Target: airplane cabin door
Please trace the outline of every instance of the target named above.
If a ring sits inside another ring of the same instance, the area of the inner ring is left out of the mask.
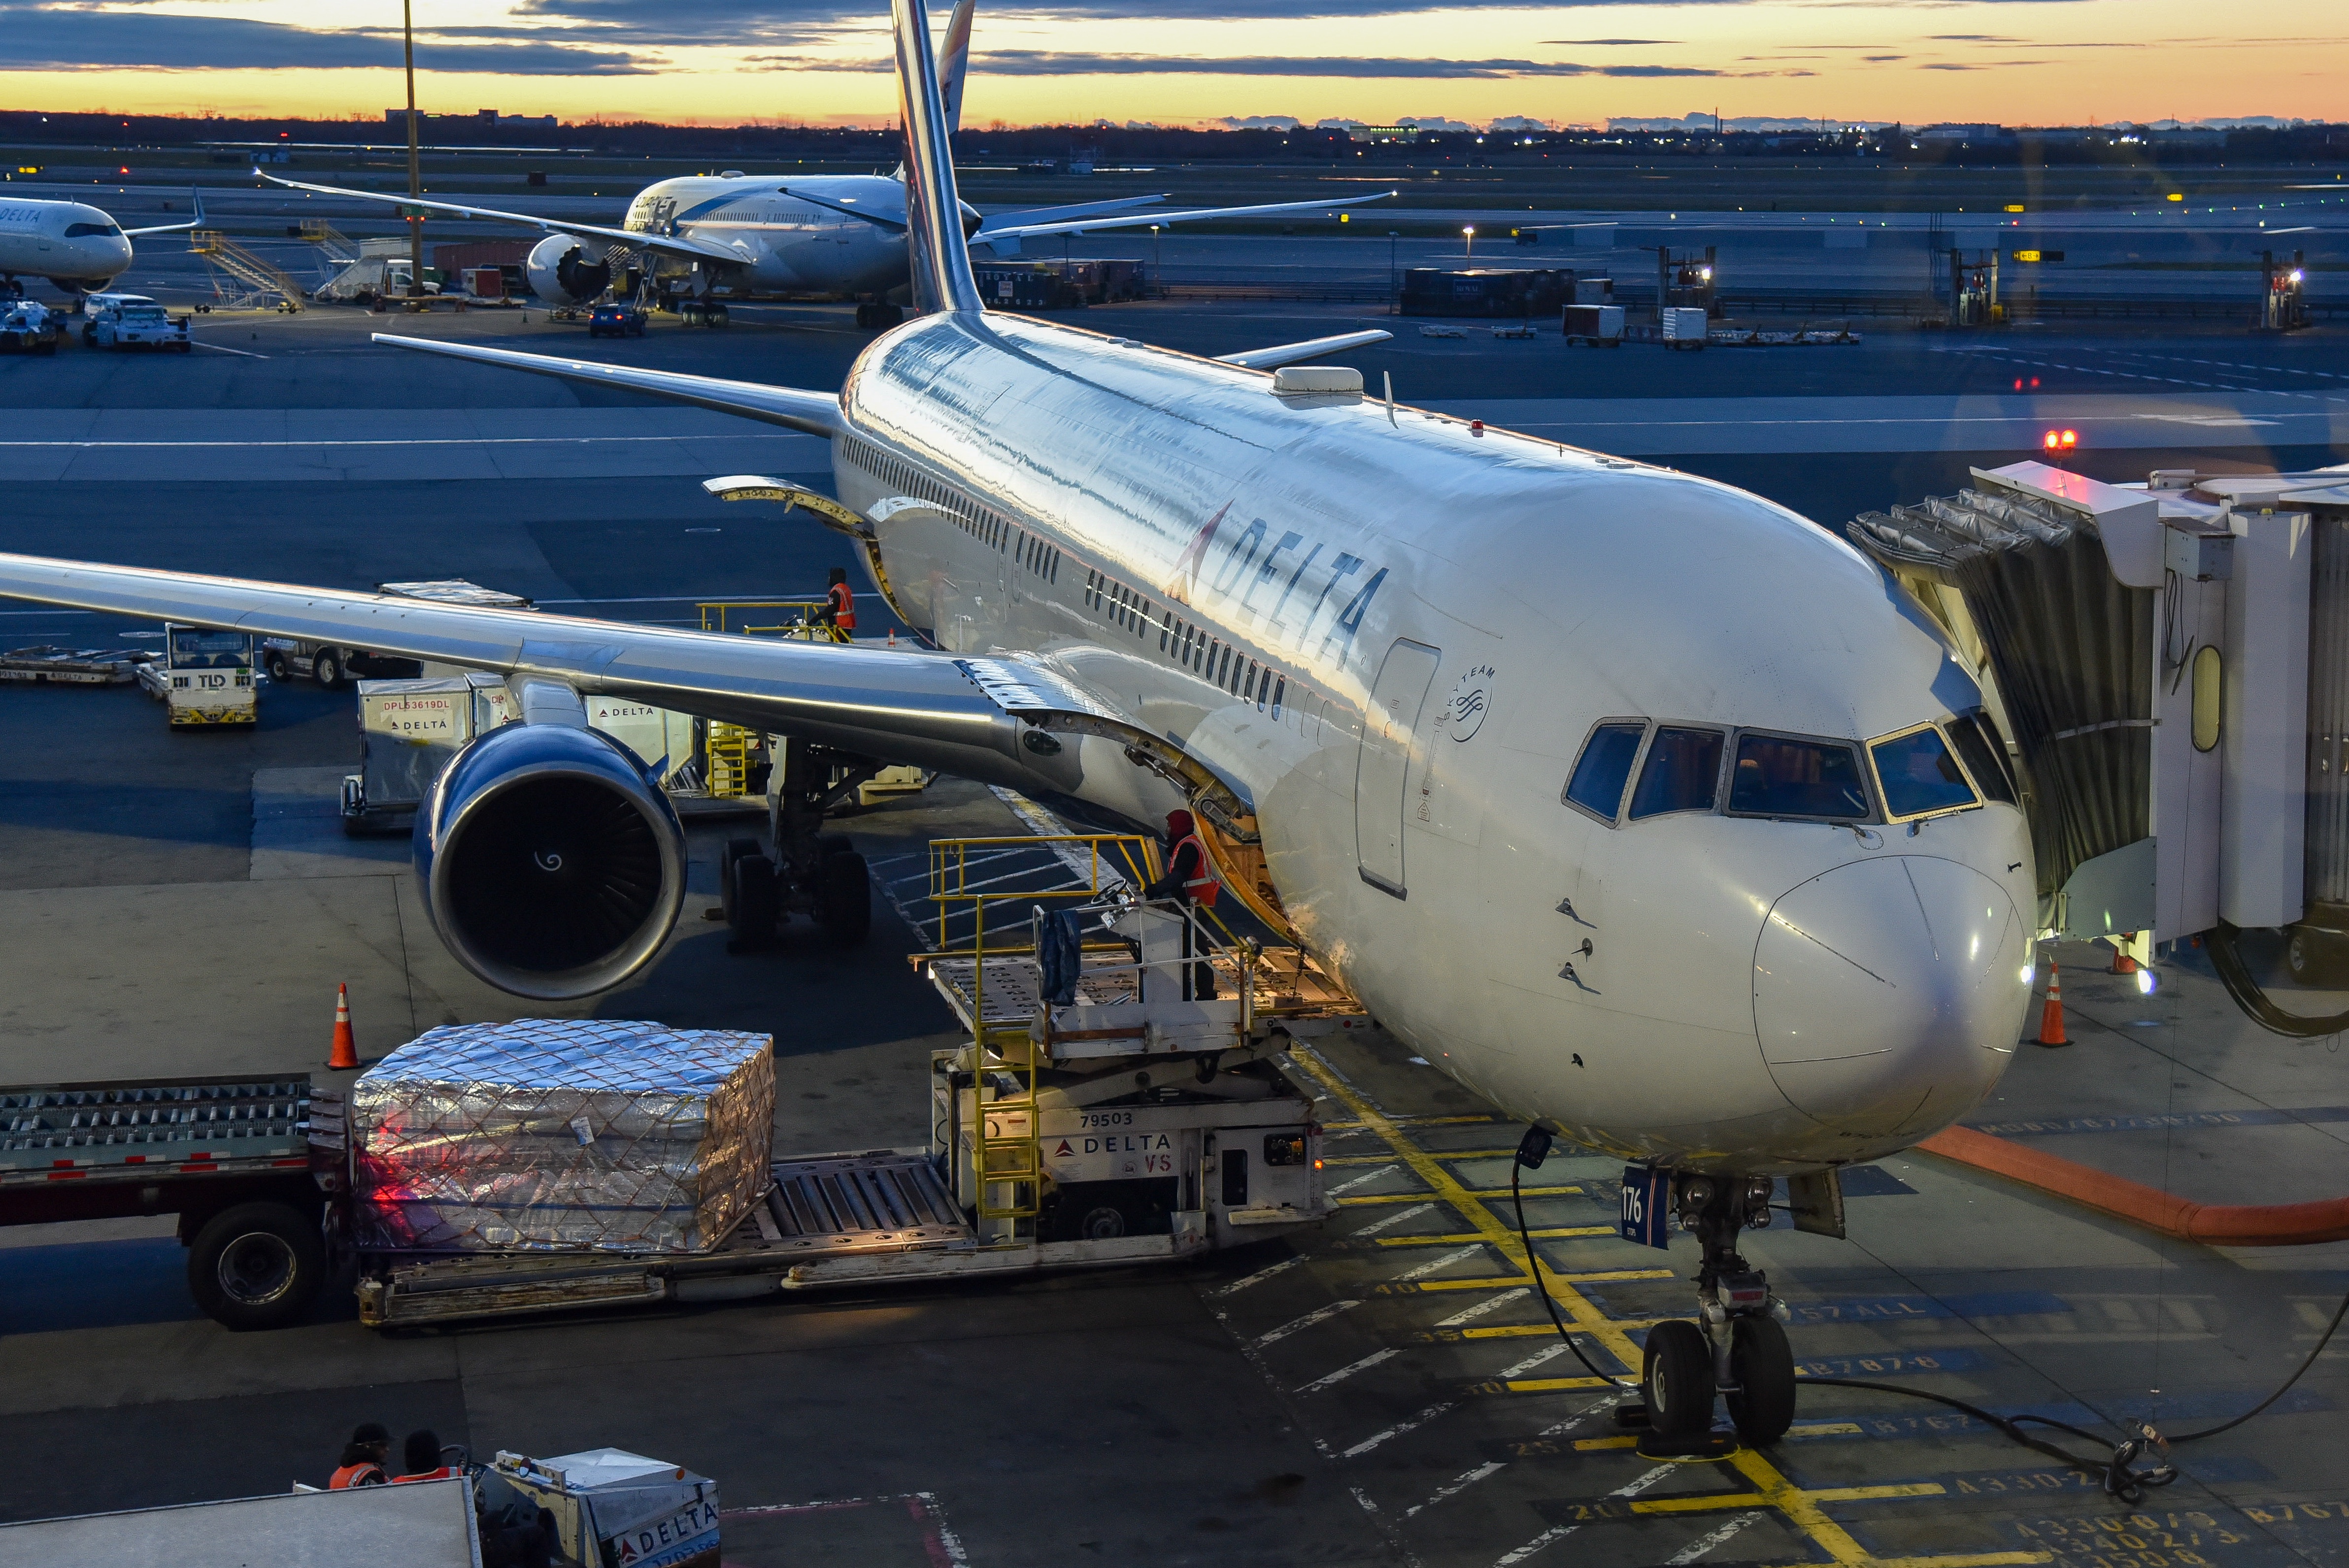
[[[1402,837],[1406,788],[1413,757],[1423,743],[1421,735],[1423,712],[1441,655],[1438,649],[1406,639],[1396,640],[1379,669],[1361,737],[1356,794],[1359,870],[1363,881],[1400,899],[1406,895]]]

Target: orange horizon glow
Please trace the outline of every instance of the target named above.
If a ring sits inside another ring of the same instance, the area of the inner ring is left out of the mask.
[[[1562,125],[1699,113],[1802,119],[2058,125],[2243,117],[2349,120],[2349,47],[2330,8],[2294,0],[2261,11],[2259,35],[2212,36],[2207,8],[2179,0],[2077,0],[2057,7],[1974,0],[1857,6],[1767,0],[1702,7],[1640,5],[1423,12],[1318,19],[1092,20],[990,15],[982,0],[967,115],[968,127],[1143,122],[1187,127],[1260,115],[1390,123],[1407,116],[1484,124],[1511,115]],[[419,69],[419,106],[432,113],[554,114],[564,122],[650,120],[680,125],[891,125],[896,109],[877,3],[873,24],[820,29],[797,46],[633,43],[626,74],[529,75]],[[405,100],[396,35],[303,34],[385,54],[386,67],[9,69],[4,103],[18,111],[372,120]],[[460,7],[452,0],[419,0],[417,27],[500,25],[500,37],[622,56],[608,31],[521,13],[518,0]],[[157,0],[140,15],[302,26],[316,13],[289,0]],[[1254,61],[1246,75],[1161,69],[1167,59]],[[479,39],[459,34],[438,43],[445,57]],[[1311,75],[1268,74],[1291,60],[1311,61]],[[990,49],[1012,62],[989,72]]]

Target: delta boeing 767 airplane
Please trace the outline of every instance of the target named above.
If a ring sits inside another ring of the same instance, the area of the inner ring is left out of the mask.
[[[1667,1175],[1662,1195],[1702,1243],[1702,1318],[1652,1330],[1643,1374],[1651,1418],[1666,1434],[1702,1435],[1719,1384],[1749,1440],[1778,1437],[1794,1411],[1794,1365],[1764,1282],[1736,1253],[1740,1230],[1768,1222],[1772,1177],[1806,1181],[1909,1147],[1976,1107],[2009,1063],[2029,999],[2034,876],[2024,815],[1977,687],[1920,608],[1851,546],[1773,503],[1711,481],[1363,397],[1352,373],[1293,365],[1363,335],[1207,359],[981,308],[970,273],[923,0],[895,0],[916,315],[865,348],[839,395],[388,336],[391,345],[696,404],[827,438],[839,497],[825,515],[862,541],[879,585],[936,651],[821,646],[25,556],[0,556],[0,595],[382,650],[504,674],[525,715],[462,751],[419,814],[417,861],[442,939],[476,974],[526,996],[571,997],[617,984],[652,959],[683,902],[685,842],[638,758],[585,723],[583,693],[625,696],[793,737],[794,748],[1071,795],[1139,820],[1189,805],[1234,891],[1341,978],[1387,1030],[1515,1118]],[[777,845],[787,878],[823,877],[799,838]]]

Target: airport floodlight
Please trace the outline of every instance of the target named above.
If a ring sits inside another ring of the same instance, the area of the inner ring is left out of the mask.
[[[1473,263],[1473,247],[1475,230],[1474,225],[1465,225],[1463,230],[1465,243],[1466,258]]]

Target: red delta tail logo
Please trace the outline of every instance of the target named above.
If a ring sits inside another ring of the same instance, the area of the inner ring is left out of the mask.
[[[1216,533],[1231,503],[1227,501],[1197,532],[1178,558],[1164,590],[1164,597],[1172,602],[1188,605],[1192,603],[1191,591],[1195,589],[1198,574]]]

